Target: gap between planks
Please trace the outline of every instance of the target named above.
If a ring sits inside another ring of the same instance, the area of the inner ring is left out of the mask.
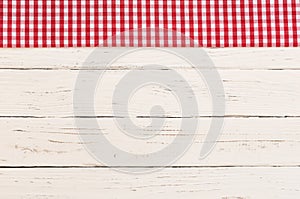
[[[207,165],[203,166],[199,165],[188,165],[184,166],[0,166],[0,169],[107,169],[128,168],[133,168],[131,169],[138,168],[148,168],[169,169],[177,169],[200,168],[198,169],[204,168],[202,169],[209,168],[295,168],[300,167],[300,165]]]

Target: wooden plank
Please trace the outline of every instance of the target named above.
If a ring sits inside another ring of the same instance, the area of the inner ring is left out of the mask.
[[[300,116],[300,91],[298,85],[299,83],[300,71],[285,70],[281,71],[265,70],[254,71],[234,70],[219,70],[225,89],[226,111],[226,116],[288,116],[295,117]],[[53,70],[49,71],[41,70],[26,71],[6,70],[0,70],[0,90],[2,91],[0,102],[0,116],[25,116],[48,117],[73,117],[73,99],[74,89],[78,71],[64,70]],[[167,91],[162,87],[158,86],[150,87],[140,89],[141,92],[136,97],[135,101],[130,103],[130,111],[133,116],[149,116],[150,108],[158,101],[165,109],[165,116],[177,117],[181,116],[180,108],[171,91]],[[126,70],[106,71],[101,83],[97,91],[95,108],[97,116],[112,116],[112,98],[115,87],[120,80],[127,72]],[[177,72],[184,77],[191,86],[198,101],[199,108],[199,112],[198,116],[210,116],[212,111],[210,94],[205,84],[196,72],[182,69]],[[172,79],[170,85],[176,87],[178,79]],[[181,93],[187,97],[191,97],[191,93]],[[90,71],[91,76],[95,74],[95,71]],[[86,115],[84,110],[81,115]]]
[[[226,48],[208,49],[204,49],[215,64],[218,69],[239,69],[243,70],[256,69],[299,69],[300,57],[299,58],[300,48]],[[63,48],[59,49],[0,49],[0,68],[27,69],[79,69],[94,48]],[[132,66],[139,66],[148,63],[158,63],[167,66],[179,67],[184,68],[187,64],[176,59],[172,58],[165,54],[153,49],[148,49],[148,51],[144,50],[142,53],[130,55],[127,56],[112,65],[112,68],[116,69],[125,68],[132,68]],[[103,48],[102,54],[101,52],[98,57],[105,56],[113,51],[108,48]],[[100,58],[98,63],[93,63],[98,66],[103,65]]]
[[[189,150],[173,165],[157,172],[144,175],[130,175],[110,170],[93,158],[85,148],[78,134],[78,128],[74,123],[73,102],[74,86],[82,65],[90,66],[91,74],[103,70],[103,60],[94,63],[84,62],[94,48],[68,49],[0,49],[0,89],[1,93],[0,104],[0,184],[2,188],[0,198],[93,198],[97,197],[112,198],[203,198],[241,199],[250,198],[298,198],[300,190],[299,182],[300,128],[299,78],[300,48],[250,48],[204,49],[208,54],[218,69],[225,88],[226,110],[224,129],[212,153],[202,161],[198,158],[210,124],[212,108],[209,92],[197,74],[193,72],[189,65],[173,56],[150,49],[124,57],[110,65],[105,72],[106,77],[97,91],[95,108],[99,127],[112,144],[122,149],[133,153],[144,154],[162,149],[170,144],[176,135],[183,136],[180,131],[181,112],[177,102],[168,90],[157,87],[145,87],[130,103],[130,117],[138,126],[143,127],[151,123],[150,108],[157,102],[165,108],[165,114],[161,117],[166,119],[166,124],[158,136],[150,140],[136,140],[128,137],[117,127],[111,105],[112,91],[122,76],[131,70],[145,70],[144,65],[157,63],[175,69],[189,82],[197,97],[200,111],[198,115],[200,123],[194,142]],[[108,56],[112,51],[107,47],[98,56]],[[92,120],[84,110],[79,120]],[[161,169],[164,165],[157,163],[157,169]],[[100,129],[89,129],[93,133]],[[183,93],[189,98],[191,93]]]
[[[226,118],[224,125],[223,132],[218,141],[216,146],[210,155],[205,159],[199,159],[200,151],[210,124],[210,118],[201,118],[199,124],[199,128],[197,132],[195,140],[190,149],[173,165],[182,166],[233,166],[237,165],[260,166],[282,166],[286,165],[295,166],[300,165],[299,154],[300,156],[300,118]],[[47,118],[43,119],[21,118],[2,118],[0,121],[1,130],[0,139],[0,166],[101,166],[102,164],[95,160],[86,150],[78,134],[78,130],[74,123],[74,119],[51,119]],[[125,135],[116,125],[114,119],[110,118],[97,119],[101,130],[109,141],[115,146],[123,150],[136,154],[145,154],[160,150],[169,145],[173,140],[175,136],[185,136],[179,132],[181,118],[176,119],[172,118],[167,120],[161,132],[154,138],[147,140],[136,140]],[[137,119],[136,123],[141,127],[146,124],[149,124],[149,119]],[[98,129],[90,129],[90,133],[99,133]],[[86,121],[92,119],[80,119]],[[156,166],[165,166],[159,164]]]
[[[51,198],[65,199],[70,198],[75,199],[88,198],[163,198],[210,198],[233,199],[266,198],[298,198],[300,190],[299,177],[300,179],[300,168],[229,168],[175,169],[165,169],[157,173],[153,173],[146,175],[130,175],[121,173],[107,169],[0,169],[1,176],[0,183],[2,190],[0,193],[1,198],[11,199],[20,198],[28,199]]]

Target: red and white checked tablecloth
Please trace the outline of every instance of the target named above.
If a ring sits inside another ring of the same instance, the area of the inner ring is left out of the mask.
[[[0,47],[90,47],[102,45],[107,46],[137,46],[142,47],[146,46],[177,47],[184,46],[225,47],[284,46],[300,46],[300,0],[294,0],[102,0],[0,0]],[[180,32],[183,36],[178,36]]]

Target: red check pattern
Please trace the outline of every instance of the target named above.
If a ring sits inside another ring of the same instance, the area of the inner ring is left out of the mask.
[[[210,47],[282,47],[300,46],[300,0],[294,0],[117,0],[93,0],[1,0],[0,5],[0,47],[8,48],[13,47],[86,47],[101,46],[176,47],[187,47],[191,46]]]

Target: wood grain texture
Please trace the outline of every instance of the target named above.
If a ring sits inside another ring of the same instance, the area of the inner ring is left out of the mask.
[[[270,71],[262,70],[258,71],[230,70],[219,70],[224,85],[226,104],[226,116],[289,116],[294,117],[300,116],[300,93],[298,85],[300,75],[300,71],[296,70]],[[71,117],[74,115],[73,110],[73,95],[78,71],[64,70],[36,70],[30,71],[0,70],[0,90],[4,91],[0,100],[0,116],[7,116],[60,117]],[[172,116],[177,117],[181,116],[177,101],[169,101],[167,97],[172,95],[172,92],[162,91],[162,88],[150,87],[146,87],[138,100],[134,103],[130,112],[137,116],[149,116],[149,111],[152,103],[156,101],[164,103],[165,112],[166,116]],[[114,89],[121,77],[127,73],[125,70],[107,71],[97,92],[95,108],[97,116],[112,116],[112,98]],[[195,94],[199,102],[199,116],[207,116],[211,115],[211,99],[208,90],[199,76],[193,72],[181,70],[181,74],[185,75]],[[182,93],[187,97],[191,96],[191,93]],[[92,76],[96,72],[90,71]],[[82,115],[87,115],[83,110]],[[174,83],[179,80],[173,79]],[[143,100],[146,98],[150,100]]]
[[[225,90],[226,110],[224,128],[215,148],[207,158],[199,160],[199,154],[211,121],[212,111],[210,95],[204,82],[193,72],[188,64],[165,53],[159,53],[153,49],[148,49],[142,52],[124,57],[106,67],[105,76],[96,96],[95,110],[99,128],[113,144],[126,151],[143,154],[159,150],[171,143],[176,135],[183,136],[180,130],[181,113],[177,101],[173,99],[170,92],[159,87],[145,87],[131,103],[129,117],[139,126],[143,127],[151,123],[150,109],[158,101],[165,109],[165,114],[160,117],[166,118],[166,125],[154,139],[141,141],[128,138],[117,126],[111,105],[112,91],[122,76],[132,70],[145,70],[144,64],[157,63],[175,69],[188,80],[199,102],[199,119],[200,123],[194,142],[189,150],[175,164],[163,169],[163,165],[157,164],[157,169],[163,170],[145,175],[128,175],[110,169],[93,158],[86,150],[78,134],[78,127],[74,124],[73,101],[74,88],[77,76],[82,70],[82,66],[89,66],[88,70],[92,74],[104,70],[104,60],[93,63],[85,61],[94,48],[70,48],[66,49],[0,49],[0,191],[0,198],[21,198],[26,199],[57,198],[199,198],[243,199],[254,198],[299,198],[300,192],[299,180],[300,176],[300,88],[300,48],[242,48],[204,49],[213,61],[220,74]],[[84,110],[78,118],[82,120],[92,120]],[[100,54],[106,56],[113,52],[108,48],[103,48]],[[90,129],[91,133],[99,132],[99,129]],[[206,65],[199,68],[206,70]],[[192,93],[185,93],[188,98]],[[152,133],[145,130],[145,134]]]
[[[298,198],[300,189],[299,181],[300,175],[300,168],[213,168],[197,169],[193,168],[185,169],[166,169],[162,171],[145,175],[132,176],[107,169],[0,169],[0,182],[2,189],[0,198],[13,199],[19,198],[28,199],[52,198],[75,199],[88,198],[86,199],[99,198],[115,199],[122,198],[131,198],[135,199],[142,198],[159,198],[163,199],[168,198],[212,198],[229,199],[270,198]]]
[[[210,155],[205,159],[199,159],[200,151],[210,124],[210,119],[200,119],[200,125],[194,143],[184,156],[173,165],[178,166],[244,166],[296,166],[300,165],[299,154],[300,156],[300,133],[299,135],[300,122],[300,118],[226,118],[222,134],[217,143],[216,147]],[[2,118],[0,121],[1,130],[0,139],[0,166],[7,166],[103,166],[86,151],[79,135],[73,119],[52,119],[12,118],[6,119]],[[115,145],[123,150],[140,154],[144,154],[157,151],[169,145],[173,140],[175,136],[185,136],[180,131],[180,125],[181,119],[169,119],[166,126],[162,130],[155,138],[142,141],[127,137],[124,132],[117,128],[113,118],[101,119],[97,119],[101,130],[114,146]],[[149,123],[148,119],[137,119],[140,125]],[[89,133],[99,133],[98,129],[91,128]],[[145,130],[145,134],[153,133]],[[165,166],[159,164],[156,166]]]
[[[276,69],[274,70],[283,69],[296,70],[300,69],[299,65],[300,61],[300,48],[214,48],[208,49],[202,49],[206,51],[218,69],[234,69],[247,70]],[[0,49],[0,68],[4,69],[6,68],[22,70],[27,69],[80,69],[85,62],[86,59],[95,48],[54,48],[52,49]],[[170,59],[169,55],[158,53],[156,50],[150,49],[137,54],[133,54],[132,56],[127,56],[112,65],[112,69],[129,68],[135,66],[140,66],[149,63],[157,63],[168,66],[184,68],[188,65],[186,63],[174,58]],[[112,51],[110,48],[103,48],[102,54],[105,56]],[[104,65],[100,58],[98,62],[92,64],[99,66]]]

